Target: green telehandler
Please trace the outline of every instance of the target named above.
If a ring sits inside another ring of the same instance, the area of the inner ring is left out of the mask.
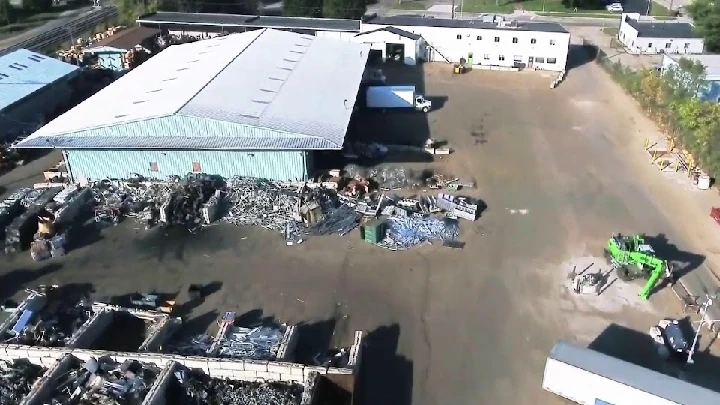
[[[642,235],[626,236],[619,234],[612,236],[608,241],[605,251],[605,256],[608,261],[616,270],[618,278],[624,281],[629,281],[640,278],[647,278],[647,282],[638,295],[644,299],[648,299],[652,290],[662,277],[674,277],[669,262],[656,257],[654,249],[650,245],[646,243]]]

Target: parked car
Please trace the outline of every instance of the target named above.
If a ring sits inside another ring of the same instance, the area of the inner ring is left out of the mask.
[[[613,3],[606,6],[606,9],[611,12],[618,12],[622,13],[624,9],[621,3],[615,2],[617,3]]]

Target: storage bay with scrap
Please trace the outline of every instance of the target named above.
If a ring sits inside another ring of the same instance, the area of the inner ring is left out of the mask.
[[[482,209],[482,201],[457,195],[461,190],[473,187],[472,183],[440,175],[417,175],[402,167],[371,169],[350,165],[343,170],[333,170],[313,181],[301,183],[286,183],[254,178],[238,177],[224,179],[202,174],[190,174],[185,178],[172,177],[164,181],[147,181],[143,179],[105,180],[92,183],[85,187],[50,182],[16,190],[0,204],[0,220],[4,229],[5,253],[15,253],[29,249],[32,258],[37,261],[65,255],[72,244],[75,229],[88,222],[115,225],[127,218],[133,218],[147,229],[157,226],[182,226],[195,233],[204,227],[224,222],[240,226],[258,226],[280,233],[289,245],[299,244],[311,236],[335,234],[344,236],[359,226],[361,239],[389,250],[406,250],[423,244],[438,243],[451,247],[463,247],[459,237],[459,219],[475,221]]]

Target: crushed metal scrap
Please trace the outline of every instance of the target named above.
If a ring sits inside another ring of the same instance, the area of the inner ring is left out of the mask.
[[[13,362],[4,361],[0,362],[0,405],[16,405],[20,403],[24,397],[30,393],[33,385],[42,375],[47,369],[31,363],[26,360],[16,360]]]
[[[160,372],[160,368],[153,364],[142,363],[135,360],[127,360],[122,363],[118,363],[109,358],[91,358],[81,366],[77,364],[64,374],[59,377],[51,395],[51,405],[75,404],[90,405],[122,405],[130,403],[141,403],[145,398]]]
[[[227,334],[219,343],[219,347],[218,356],[224,358],[237,358],[257,360],[273,360],[276,358],[286,327],[281,325],[280,327],[268,326],[260,326],[253,328],[234,327],[229,330]]]
[[[275,382],[256,382],[223,380],[212,378],[198,371],[184,369],[175,372],[175,392],[168,393],[168,399],[175,405],[224,405],[228,404],[241,405],[299,405],[302,399],[303,387],[297,383]]]

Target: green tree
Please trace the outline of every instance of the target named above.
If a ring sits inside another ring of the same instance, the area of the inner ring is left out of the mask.
[[[699,32],[705,39],[705,43],[706,51],[715,52],[720,51],[720,2],[713,0],[696,0],[685,7],[692,18]]]
[[[44,12],[50,10],[52,7],[52,0],[23,0],[23,9],[33,12]]]
[[[159,8],[159,0],[117,0],[115,3],[118,9],[119,20],[122,24],[129,25],[135,25],[135,22],[139,16],[145,14],[157,11]]]
[[[694,97],[700,94],[705,85],[705,68],[702,63],[685,58],[681,58],[676,66],[672,66],[664,71],[663,78],[667,88],[668,98],[672,101]]]
[[[366,0],[323,0],[323,17],[329,18],[350,19],[360,19],[366,12]]]

